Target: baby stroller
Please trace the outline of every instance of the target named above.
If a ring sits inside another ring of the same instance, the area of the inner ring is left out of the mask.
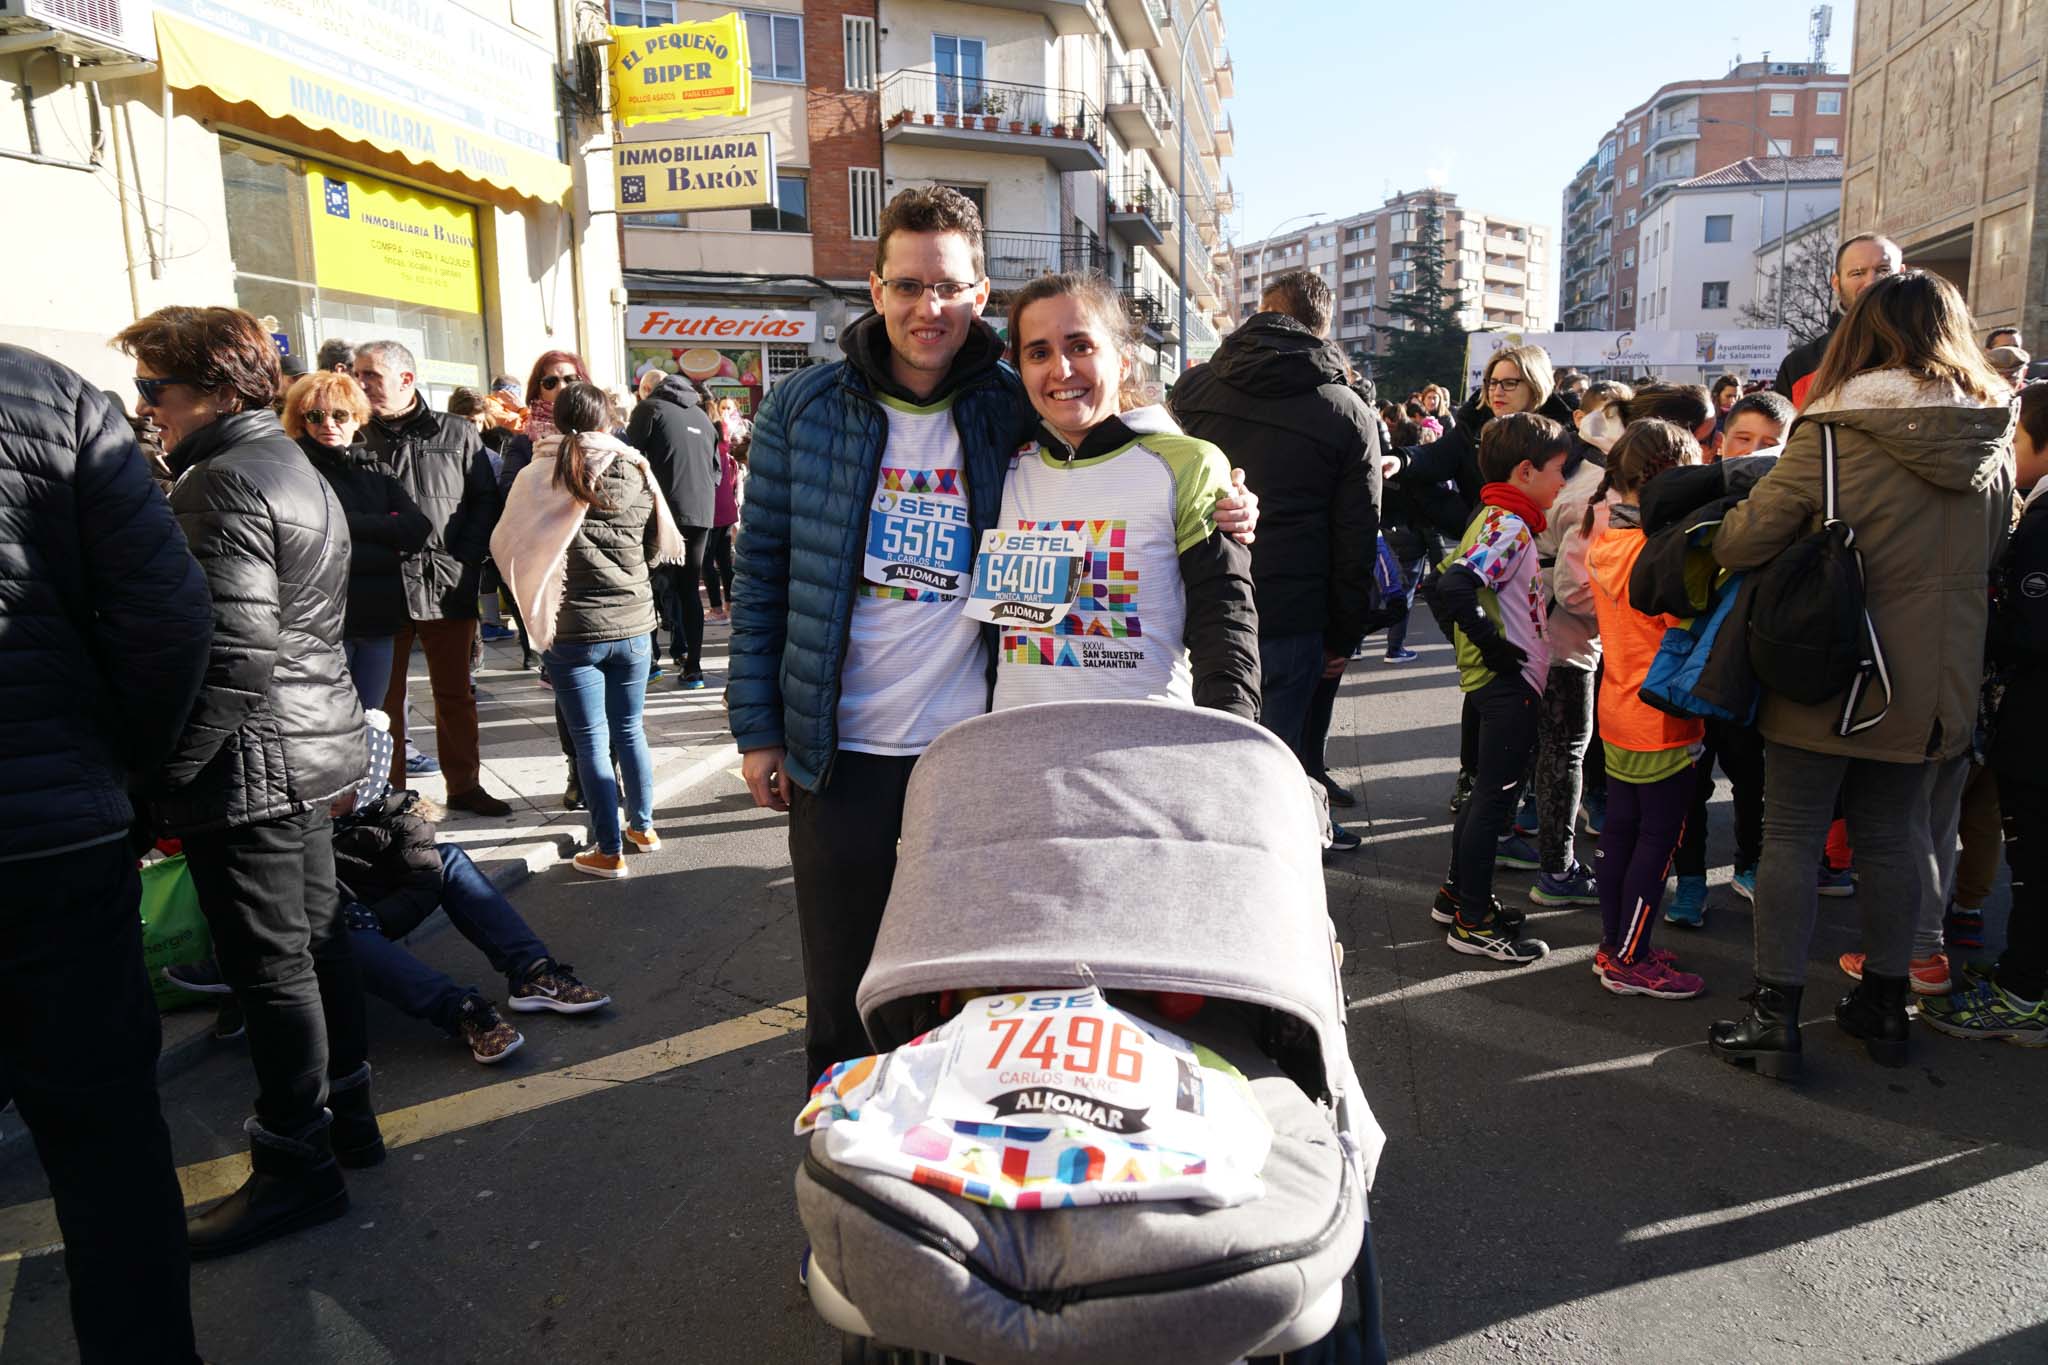
[[[815,1309],[843,1334],[845,1361],[962,1360],[991,1365],[1209,1365],[1303,1348],[1331,1332],[1366,1227],[1366,1195],[1384,1138],[1362,1095],[1347,1052],[1337,941],[1326,909],[1317,814],[1297,758],[1268,731],[1223,713],[1133,701],[1030,706],[964,722],[937,739],[910,780],[895,886],[857,1002],[878,1053],[901,1049],[942,1024],[963,994],[1096,987],[1127,1014],[1163,1024],[1236,1067],[1272,1130],[1253,1198],[1224,1207],[1179,1198],[1073,1207],[1003,1207],[832,1158],[827,1128],[814,1131],[795,1188],[812,1249],[807,1282]]]

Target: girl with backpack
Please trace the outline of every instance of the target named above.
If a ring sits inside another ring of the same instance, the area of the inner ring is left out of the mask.
[[[1930,810],[1958,801],[1967,772],[1983,666],[1991,568],[2007,532],[2013,486],[2013,396],[1976,345],[1961,294],[1938,275],[1908,271],[1879,279],[1858,296],[1829,346],[1779,462],[1724,520],[1713,543],[1715,559],[1728,570],[1760,569],[1788,551],[1809,558],[1826,519],[1828,466],[1833,465],[1835,522],[1853,530],[1850,589],[1860,585],[1873,663],[1830,696],[1815,699],[1784,664],[1802,642],[1783,625],[1801,611],[1823,623],[1841,611],[1843,591],[1802,602],[1793,583],[1776,609],[1767,602],[1767,570],[1748,623],[1751,661],[1764,686],[1757,724],[1766,742],[1764,839],[1756,886],[1755,989],[1746,1015],[1712,1025],[1709,1045],[1722,1059],[1783,1079],[1798,1075],[1802,1054],[1799,1015],[1817,909],[1815,869],[1839,795],[1869,896],[1863,907],[1865,974],[1835,1010],[1838,1023],[1885,1066],[1906,1063],[1908,975],[1916,916],[1940,891]]]
[[[1668,421],[1648,418],[1632,422],[1608,455],[1607,470],[1584,513],[1579,532],[1585,536],[1604,518],[1606,528],[1585,547],[1585,570],[1591,586],[1605,665],[1599,690],[1599,722],[1609,784],[1607,815],[1595,860],[1603,933],[1593,968],[1603,987],[1614,994],[1685,1000],[1705,989],[1701,977],[1677,969],[1674,955],[1651,949],[1651,939],[1664,887],[1692,803],[1696,757],[1705,732],[1703,722],[1653,709],[1638,694],[1674,617],[1644,613],[1630,603],[1629,580],[1646,543],[1638,506],[1644,485],[1666,469],[1700,462],[1700,447],[1690,432]]]

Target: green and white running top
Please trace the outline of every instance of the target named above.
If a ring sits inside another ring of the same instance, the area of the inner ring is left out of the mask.
[[[1218,447],[1183,434],[1164,407],[1130,410],[1096,428],[1075,452],[1045,432],[1017,453],[1006,481],[998,526],[1018,530],[1070,530],[1082,534],[1084,559],[1075,602],[1066,616],[1047,627],[1001,627],[995,710],[1046,702],[1105,699],[1155,699],[1193,705],[1193,675],[1183,636],[1187,609],[1178,556],[1215,534],[1214,504],[1229,488],[1229,465]]]

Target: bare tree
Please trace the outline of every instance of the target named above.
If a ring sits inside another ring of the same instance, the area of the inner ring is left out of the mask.
[[[1778,326],[1778,301],[1781,286],[1784,290],[1783,326],[1789,331],[1791,343],[1797,346],[1826,334],[1836,304],[1831,280],[1837,236],[1834,226],[1804,233],[1788,247],[1783,283],[1775,261],[1767,272],[1754,303],[1745,304],[1737,313],[1743,323],[1750,328],[1774,328]]]

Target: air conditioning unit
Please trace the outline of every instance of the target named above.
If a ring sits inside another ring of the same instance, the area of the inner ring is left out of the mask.
[[[123,64],[157,61],[152,0],[0,0],[0,52],[42,46],[77,58],[85,67],[80,76],[89,80],[93,64]]]

